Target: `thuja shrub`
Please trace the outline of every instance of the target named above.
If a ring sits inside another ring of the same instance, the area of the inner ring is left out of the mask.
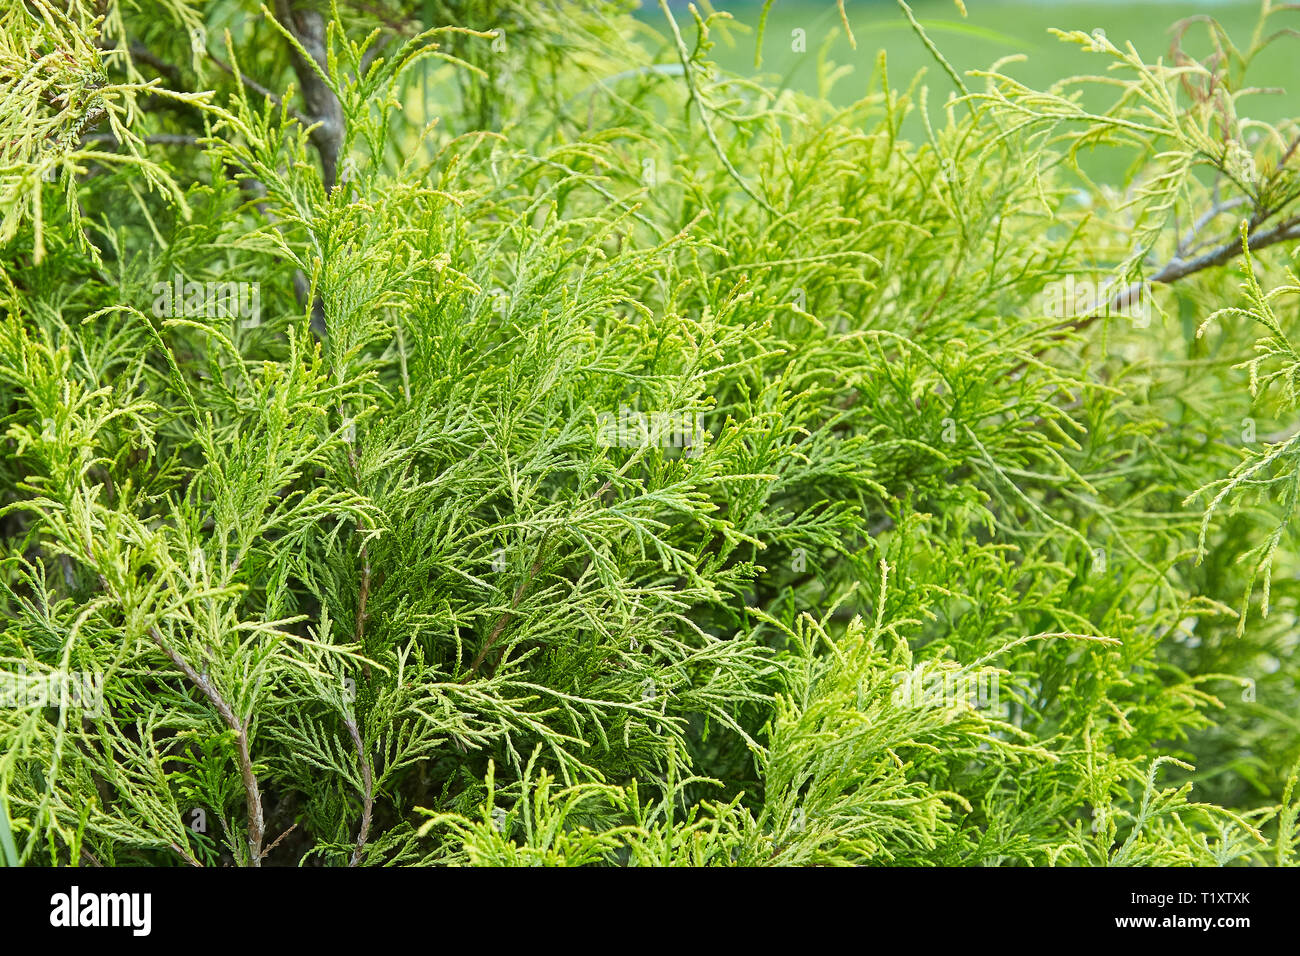
[[[832,63],[816,96],[721,70],[710,58],[718,36],[763,47],[766,22],[662,4],[637,20],[629,3],[174,0],[7,0],[0,20],[0,852],[11,865],[793,864],[1020,865],[1292,864],[1298,859],[1296,549],[1290,526],[1300,495],[1294,254],[1300,234],[1300,124],[1252,121],[1252,62],[1267,45],[1294,45],[1295,13],[1264,3],[1254,36],[1230,37],[1210,19],[1176,27],[1172,49],[1151,51],[1086,31],[1058,34],[1091,54],[1097,70],[1036,90],[1016,80],[1014,60],[959,74],[903,2],[898,12],[936,67],[899,85],[881,52],[850,107],[831,101]],[[1098,155],[1124,173],[1113,182],[1087,174]]]

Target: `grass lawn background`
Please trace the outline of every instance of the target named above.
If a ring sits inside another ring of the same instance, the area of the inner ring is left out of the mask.
[[[1187,17],[1217,18],[1241,51],[1249,47],[1262,8],[1259,2],[1174,0],[1066,2],[1009,2],[1005,0],[968,0],[964,19],[952,0],[913,0],[911,8],[933,41],[959,73],[989,67],[1000,58],[1022,53],[1027,59],[1001,69],[1032,88],[1045,89],[1062,76],[1104,72],[1108,59],[1050,35],[1049,28],[1090,32],[1100,27],[1117,47],[1130,40],[1147,63],[1169,55],[1173,24]],[[867,92],[880,48],[886,50],[891,83],[904,88],[917,72],[925,69],[932,119],[941,120],[941,105],[954,86],[917,37],[894,0],[846,0],[845,8],[858,45],[851,47],[834,0],[775,0],[769,11],[759,70],[754,67],[756,37],[762,2],[718,0],[712,6],[735,17],[728,29],[715,31],[713,57],[724,69],[744,75],[761,75],[783,87],[818,93],[818,61],[824,55],[828,66],[850,68],[826,93],[832,101],[847,106]],[[1282,42],[1262,52],[1249,69],[1254,87],[1294,88],[1300,72],[1292,43]],[[1296,114],[1294,99],[1277,92],[1260,92],[1241,102],[1241,115],[1272,122]],[[1103,179],[1118,178],[1124,162],[1111,150],[1103,162],[1083,162],[1090,173]],[[1200,58],[1211,52],[1205,25],[1196,24],[1185,35],[1184,48]],[[1270,18],[1268,32],[1288,27],[1300,30],[1300,11],[1281,11]],[[639,15],[654,29],[664,32],[665,22],[656,0],[644,3]],[[673,3],[674,13],[687,36],[693,39],[693,27],[685,3]],[[805,30],[807,52],[792,52],[792,30]],[[1084,102],[1100,109],[1112,94],[1100,92]],[[915,115],[904,131],[916,138],[922,129]],[[979,78],[966,79],[972,90],[983,86]]]

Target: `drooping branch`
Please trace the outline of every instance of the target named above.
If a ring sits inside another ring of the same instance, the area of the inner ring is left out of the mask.
[[[238,764],[246,797],[248,846],[251,866],[260,867],[263,856],[264,818],[261,792],[252,761],[247,732],[247,721],[237,714],[205,672],[199,671],[163,637],[156,625],[149,628],[149,637],[188,681],[201,691],[226,725],[235,732]],[[118,604],[124,603],[102,571],[97,575],[101,588]],[[94,552],[90,542],[86,542],[88,555],[94,565]]]
[[[247,732],[247,722],[239,717],[205,673],[199,672],[177,651],[166,642],[156,628],[150,628],[150,637],[169,659],[205,696],[227,726],[235,732],[239,767],[246,795],[248,822],[247,829],[251,866],[260,867],[263,856],[264,818],[260,787],[253,767]]]

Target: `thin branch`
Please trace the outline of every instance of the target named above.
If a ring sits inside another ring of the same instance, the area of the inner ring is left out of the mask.
[[[1150,281],[1167,284],[1199,271],[1224,264],[1242,253],[1242,243],[1237,239],[1225,241],[1210,251],[1190,260],[1173,259],[1151,277]],[[1300,216],[1295,216],[1281,222],[1267,230],[1251,234],[1248,240],[1248,248],[1253,251],[1284,241],[1300,238]]]
[[[737,183],[746,194],[771,214],[779,217],[780,213],[768,202],[753,189],[731,162],[718,140],[710,124],[708,111],[695,83],[690,63],[690,56],[676,22],[665,0],[659,0],[659,4],[669,23],[675,40],[676,47],[684,72],[684,76],[691,100],[695,105],[700,115],[701,122],[715,154],[733,180]]]
[[[474,659],[466,676],[476,673],[486,656],[501,636],[526,592],[527,588],[544,561],[548,542],[554,529],[553,525],[545,533],[539,546],[537,555],[525,578],[518,585],[514,593],[510,607],[501,613],[494,625],[488,639]],[[611,486],[611,480],[606,480],[592,497],[593,501],[599,502],[605,493]],[[496,666],[501,665],[499,660]]]
[[[311,140],[321,159],[323,184],[328,193],[337,182],[337,168],[346,128],[342,107],[337,97],[322,77],[328,66],[326,41],[327,27],[325,19],[319,11],[299,8],[294,0],[276,0],[277,26],[294,39],[290,52],[293,65],[309,115],[301,121],[311,129]],[[311,325],[316,335],[324,341],[328,333],[323,300],[318,295],[311,300]],[[301,271],[294,271],[294,288],[300,302],[305,305],[310,293],[310,285]],[[304,51],[313,62],[304,59]]]
[[[248,814],[248,840],[251,864],[260,868],[263,856],[264,822],[262,802],[259,785],[254,771],[248,741],[246,722],[240,719],[206,674],[198,672],[182,655],[168,644],[155,626],[150,628],[150,637],[179,670],[203,693],[228,727],[235,731],[238,761],[245,791]],[[101,582],[107,587],[107,580],[101,575]]]
[[[297,0],[276,0],[277,18],[315,64],[307,62],[298,48],[291,44],[291,58],[313,129],[311,139],[321,159],[324,185],[328,193],[337,181],[337,166],[346,128],[342,107],[336,95],[322,77],[327,69],[327,21],[321,12],[300,6]]]
[[[310,283],[303,271],[295,267],[292,278],[296,301],[300,308],[305,308],[311,300],[311,313],[310,322],[313,333],[323,342],[327,333],[323,302],[319,296],[312,299]],[[265,216],[274,228],[288,241],[289,237],[282,226],[278,217],[266,204],[267,191],[264,183],[254,177],[242,176],[238,180],[241,191],[253,198],[253,206]]]
[[[1035,356],[1040,356],[1068,334],[1088,328],[1098,320],[1125,308],[1138,300],[1145,286],[1150,283],[1171,284],[1185,277],[1227,263],[1243,253],[1242,242],[1238,239],[1226,239],[1209,251],[1190,259],[1183,259],[1175,256],[1148,279],[1131,283],[1119,290],[1104,304],[1090,314],[1059,325],[1051,334],[1052,341],[1035,351]],[[1281,242],[1300,238],[1300,214],[1282,221],[1266,230],[1251,233],[1246,244],[1252,252]],[[1023,361],[1011,370],[1012,376],[1021,372],[1028,363]]]
[[[263,855],[267,856],[299,825],[295,822],[270,844],[266,849]]]
[[[359,760],[363,785],[363,813],[353,854],[349,866],[356,867],[360,861],[363,849],[367,842],[372,819],[373,801],[373,777],[370,762],[367,756],[363,740],[355,718],[350,715],[345,718],[345,723],[353,742]]]
[[[476,673],[479,667],[501,636],[545,558],[547,543],[554,528],[548,528],[541,542],[535,559],[524,579],[520,581],[516,588],[509,608],[501,613],[494,625],[489,637],[472,662],[470,668],[470,673]]]
[[[356,867],[360,861],[363,849],[366,845],[371,824],[373,805],[373,774],[363,738],[354,715],[346,715],[345,722],[360,764],[363,786],[363,814],[349,866]],[[362,519],[358,517],[355,528],[361,539],[360,556],[362,567],[354,634],[355,643],[364,650],[365,625],[369,615],[367,610],[372,578],[372,569],[369,557],[366,529]],[[354,486],[360,491],[362,477],[356,450],[356,440],[354,431],[347,441],[347,457]],[[373,673],[367,658],[363,663],[364,676],[368,683]],[[339,415],[343,417],[343,407],[339,406]]]
[[[256,81],[241,73],[236,77],[244,86],[268,99],[279,108],[284,106],[282,97]],[[222,70],[233,77],[237,76],[232,67],[219,57],[208,51],[207,56]],[[310,126],[312,122],[308,117],[289,106],[288,112],[305,128]]]
[[[168,644],[155,624],[149,628],[149,636],[181,673],[202,692],[227,726],[235,732],[238,763],[246,796],[248,839],[251,866],[260,867],[263,854],[264,820],[260,788],[253,766],[245,721],[240,719],[207,675],[196,670],[180,652]],[[102,588],[119,605],[126,604],[101,571],[97,576]],[[97,566],[91,544],[86,541],[87,553],[92,567]]]
[[[1175,254],[1176,258],[1183,258],[1196,250],[1200,245],[1193,247],[1192,244],[1203,229],[1216,218],[1223,213],[1245,204],[1249,200],[1244,196],[1238,196],[1222,202],[1216,202],[1212,207],[1199,217],[1183,236],[1179,242]]]
[[[1293,139],[1285,152],[1279,160],[1277,164],[1277,169],[1279,170],[1287,165],[1292,157],[1300,146],[1300,133]]]
[[[200,147],[200,137],[181,134],[156,134],[143,137],[143,142],[152,145],[169,145],[191,147]],[[95,133],[84,136],[82,140],[100,143],[116,143],[120,142],[113,133]]]
[[[173,842],[168,845],[175,852],[191,866],[197,868],[203,868],[203,864],[190,853],[179,845]],[[102,865],[96,861],[94,865],[98,866]]]

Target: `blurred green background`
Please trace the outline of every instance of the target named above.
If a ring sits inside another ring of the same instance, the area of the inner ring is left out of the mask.
[[[1049,28],[1089,32],[1100,28],[1117,47],[1131,41],[1144,61],[1169,60],[1173,25],[1184,19],[1214,17],[1241,51],[1250,49],[1263,5],[1257,0],[1166,0],[1081,2],[1074,0],[967,0],[965,18],[952,0],[917,0],[910,5],[927,33],[958,72],[988,68],[1002,57],[1023,53],[1025,61],[1005,65],[1001,70],[1033,88],[1042,89],[1069,75],[1103,73],[1112,60],[1049,34]],[[762,49],[762,65],[754,69],[757,28],[763,4],[760,0],[717,0],[712,7],[735,18],[728,28],[715,31],[712,57],[725,69],[744,75],[761,75],[770,83],[811,93],[819,93],[819,75],[847,68],[828,90],[830,100],[846,106],[866,93],[880,49],[886,50],[891,86],[905,89],[917,72],[925,69],[932,117],[941,121],[940,106],[954,86],[915,34],[895,0],[845,0],[845,10],[858,45],[851,47],[834,0],[775,0],[770,9]],[[1294,93],[1300,73],[1300,37],[1285,37],[1258,55],[1249,67],[1250,85],[1262,88],[1239,102],[1240,115],[1272,122],[1296,115]],[[1213,51],[1205,25],[1196,22],[1185,32],[1183,48],[1199,58]],[[1286,28],[1300,30],[1300,10],[1281,10],[1270,16],[1264,34]],[[656,0],[645,0],[639,16],[662,33],[666,23]],[[1096,164],[1084,161],[1091,173],[1121,173],[1124,157],[1112,154]],[[695,34],[686,2],[670,4],[689,43]],[[805,31],[806,53],[792,50],[792,33],[797,29]],[[1099,89],[1084,102],[1097,109],[1108,100]],[[921,133],[916,117],[904,133],[914,137]],[[982,80],[966,78],[972,89],[982,85]]]

